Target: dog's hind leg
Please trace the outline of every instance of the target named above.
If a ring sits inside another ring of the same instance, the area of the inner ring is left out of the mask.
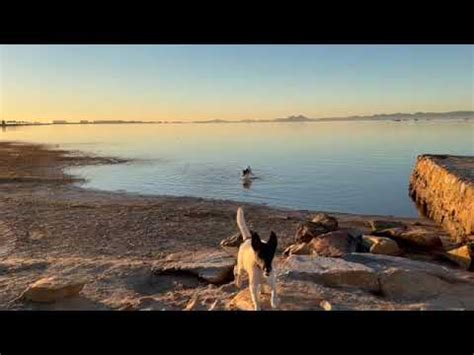
[[[239,251],[237,258],[237,262],[235,266],[234,267],[234,279],[235,285],[239,288],[241,288],[242,282],[242,273],[244,269],[243,268],[243,263],[242,256],[243,254]]]
[[[242,273],[240,269],[238,263],[234,268],[234,279],[235,285],[239,288],[241,288],[242,282],[241,284]]]
[[[254,273],[252,273],[249,277],[249,288],[251,296],[252,301],[254,306],[254,310],[258,311],[259,309],[260,311],[259,296],[259,281]]]

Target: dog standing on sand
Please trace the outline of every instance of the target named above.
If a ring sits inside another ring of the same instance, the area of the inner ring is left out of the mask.
[[[246,224],[242,208],[238,208],[237,215],[237,223],[244,240],[239,248],[237,260],[237,264],[234,270],[236,287],[241,287],[241,281],[242,271],[245,271],[249,277],[249,287],[252,300],[255,310],[260,310],[260,305],[259,298],[262,284],[265,279],[271,288],[271,307],[276,309],[278,301],[276,290],[276,278],[274,268],[273,261],[277,246],[277,235],[272,230],[269,240],[265,242],[261,240],[258,234],[249,230]]]

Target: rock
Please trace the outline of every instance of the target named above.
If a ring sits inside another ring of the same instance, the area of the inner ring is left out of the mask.
[[[24,292],[22,296],[28,301],[44,303],[51,303],[64,298],[77,295],[83,288],[87,281],[83,280],[70,280],[55,276],[44,278],[38,280],[29,286]]]
[[[444,294],[448,291],[453,292],[456,288],[465,286],[468,281],[469,273],[464,274],[456,270],[450,269],[440,265],[427,262],[418,261],[400,257],[383,255],[353,253],[344,256],[342,259],[352,263],[359,263],[371,269],[377,274],[380,287],[380,293],[389,298],[403,300],[416,301],[430,299]],[[472,292],[474,292],[474,283],[471,282]]]
[[[405,226],[403,227],[397,227],[389,228],[381,230],[373,231],[371,235],[384,237],[391,238],[396,238],[402,234],[403,233],[407,231],[407,227]]]
[[[283,264],[279,276],[280,280],[289,280],[310,281],[328,287],[358,289],[363,291],[381,295],[388,300],[409,301],[417,301],[436,300],[437,304],[453,299],[465,304],[474,305],[474,301],[470,295],[474,294],[474,280],[469,273],[453,270],[440,265],[393,256],[370,254],[352,253],[339,258],[334,258],[300,255],[290,256]]]
[[[395,240],[401,247],[417,249],[424,250],[440,250],[443,248],[443,244],[439,236],[432,232],[421,227],[412,227],[408,228],[400,227],[396,227],[378,231],[372,232],[373,235],[387,237]]]
[[[216,252],[207,252],[185,253],[170,254],[166,259],[157,262],[152,269],[152,272],[157,275],[170,274],[181,274],[185,273],[193,275],[212,284],[222,284],[233,280],[233,269],[236,262],[235,258],[223,252],[218,251]]]
[[[283,255],[285,256],[296,255],[309,255],[313,253],[313,251],[309,243],[296,243],[289,246],[283,251]]]
[[[237,233],[225,239],[224,239],[220,242],[220,246],[223,247],[238,248],[243,241],[243,237],[242,237],[241,233]]]
[[[335,218],[322,213],[320,213],[315,216],[311,222],[305,222],[298,225],[295,237],[295,242],[308,242],[312,240],[316,236],[336,230],[338,225],[337,221]]]
[[[355,252],[357,247],[357,242],[351,235],[348,231],[340,230],[320,235],[314,238],[309,242],[309,246],[314,253],[320,256],[331,257],[339,257],[347,253]]]
[[[472,263],[472,259],[473,255],[471,246],[468,244],[461,247],[457,248],[451,250],[446,253],[446,257],[459,265],[466,270],[471,270]]]
[[[333,231],[337,229],[338,227],[338,222],[336,218],[328,215],[324,213],[318,213],[313,217],[312,222],[312,223],[316,223],[321,225],[325,227],[329,231]]]
[[[369,291],[378,291],[379,287],[377,274],[373,269],[362,264],[350,262],[337,258],[297,255],[293,255],[288,258],[282,266],[281,272],[286,279],[309,281],[332,287],[350,287],[357,288]]]
[[[299,242],[291,245],[286,248],[283,253],[284,256],[297,255],[308,255],[315,254],[320,256],[335,257],[339,257],[347,253],[356,251],[357,247],[357,240],[347,231],[343,230],[339,230],[316,236],[309,242]]]
[[[270,306],[270,293],[262,293],[260,297],[261,309],[265,311],[278,310],[290,310],[294,311],[309,310],[323,311],[321,304],[324,300],[321,296],[321,287],[318,285],[311,282],[297,281],[293,279],[277,285],[277,292],[279,301],[278,306],[274,309]],[[253,311],[254,309],[249,290],[248,287],[235,295],[227,304],[225,308],[228,310]]]
[[[295,236],[295,242],[298,243],[303,242],[301,243],[306,243],[310,241],[315,237],[321,234],[327,233],[328,232],[327,228],[316,223],[310,222],[303,222],[305,223],[300,223],[297,228]]]
[[[321,308],[322,308],[326,311],[331,311],[333,309],[332,306],[328,301],[324,300],[320,302],[320,304]]]
[[[367,235],[362,235],[362,242],[367,248],[369,252],[375,254],[396,255],[400,255],[402,251],[400,249],[395,241],[389,238]]]
[[[430,231],[427,231],[422,228],[411,228],[404,232],[399,235],[398,239],[411,246],[429,250],[441,249],[443,248],[443,244],[439,236]]]
[[[378,220],[372,220],[368,222],[371,228],[373,232],[374,231],[400,227],[406,227],[404,223],[398,221]]]
[[[30,232],[28,232],[28,234],[30,239],[35,241],[43,239],[45,235],[44,234],[44,233],[38,230],[34,230]]]
[[[407,300],[412,301],[420,301],[435,297],[449,289],[450,283],[435,275],[419,270],[414,270],[399,268],[390,268],[381,273],[379,277],[382,295],[391,299]]]
[[[390,268],[401,268],[407,270],[417,270],[426,272],[442,278],[454,280],[462,275],[456,270],[447,268],[447,267],[429,262],[414,260],[397,256],[381,255],[362,253],[352,253],[344,256],[340,259],[354,263],[359,263],[371,268],[378,272],[383,272]]]

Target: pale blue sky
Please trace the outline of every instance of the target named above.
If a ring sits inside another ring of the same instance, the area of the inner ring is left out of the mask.
[[[196,45],[171,46],[167,45],[131,46],[89,45],[91,46],[0,46],[0,94],[1,116],[12,119],[145,119],[221,119],[272,118],[296,114],[303,114],[310,117],[322,117],[401,112],[473,110],[474,46],[447,46],[313,45],[244,45],[240,46],[220,45],[212,46]]]

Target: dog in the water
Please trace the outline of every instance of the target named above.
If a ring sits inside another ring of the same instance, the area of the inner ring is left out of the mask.
[[[265,280],[271,288],[271,307],[276,309],[278,301],[276,290],[276,279],[273,261],[277,246],[277,235],[272,231],[267,242],[261,240],[257,233],[249,230],[246,224],[242,208],[238,208],[237,215],[237,223],[244,240],[239,248],[237,260],[237,264],[234,270],[236,286],[240,288],[242,273],[244,271],[249,275],[249,287],[252,300],[255,310],[261,310],[259,299],[262,284]]]
[[[249,176],[253,175],[252,171],[250,166],[247,167],[247,168],[242,171],[242,177],[251,177]]]

